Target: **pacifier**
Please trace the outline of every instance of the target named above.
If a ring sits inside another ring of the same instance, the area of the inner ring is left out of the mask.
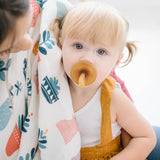
[[[74,65],[73,66],[71,70],[71,74],[70,72],[72,80],[82,88],[91,84],[96,80],[96,74],[97,76],[96,70],[93,66],[93,65],[86,61],[80,61]]]

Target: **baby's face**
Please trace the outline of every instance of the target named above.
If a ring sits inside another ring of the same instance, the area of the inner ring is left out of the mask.
[[[77,63],[80,61],[85,61],[93,65],[96,70],[97,74],[95,82],[92,84],[99,85],[103,82],[103,81],[110,73],[116,64],[118,59],[119,59],[119,53],[117,48],[116,47],[108,46],[105,44],[96,44],[94,45],[92,44],[88,41],[84,41],[77,39],[65,38],[62,45],[62,53],[64,69],[69,78],[71,79],[71,75],[70,75],[72,67]]]
[[[32,45],[32,41],[30,37],[27,32],[31,26],[32,22],[32,8],[30,7],[25,15],[21,17],[16,20],[16,27],[13,34],[12,30],[5,39],[0,46],[0,58],[2,58],[6,56],[10,53],[15,53],[21,51],[30,49]]]

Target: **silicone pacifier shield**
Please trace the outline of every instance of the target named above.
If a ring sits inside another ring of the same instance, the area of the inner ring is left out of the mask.
[[[74,65],[73,66],[71,70],[71,76],[72,80],[82,88],[85,86],[87,86],[93,83],[96,79],[96,74],[97,76],[95,68],[89,63],[85,61],[81,61],[79,62]]]

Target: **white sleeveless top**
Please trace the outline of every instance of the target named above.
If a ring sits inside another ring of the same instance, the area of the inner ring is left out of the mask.
[[[90,101],[82,108],[76,112],[75,113],[75,117],[79,130],[81,138],[81,147],[91,147],[100,144],[100,137],[101,119],[101,108],[100,99],[101,91],[101,87],[100,87]],[[113,139],[120,135],[121,133],[121,128],[116,121],[115,123],[112,123],[111,127],[112,129],[112,133]],[[117,86],[118,85],[114,86],[117,87]]]

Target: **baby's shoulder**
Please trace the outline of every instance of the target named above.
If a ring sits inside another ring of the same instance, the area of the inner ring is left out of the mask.
[[[134,104],[133,103],[126,95],[121,89],[122,88],[116,87],[115,88],[113,91],[111,101],[111,110],[112,110],[117,114],[120,112],[126,112],[131,109],[133,109],[133,107],[135,108]]]

